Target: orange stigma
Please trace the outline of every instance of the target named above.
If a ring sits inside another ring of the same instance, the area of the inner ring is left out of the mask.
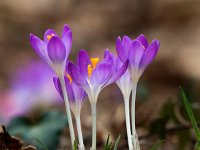
[[[90,78],[94,69],[96,68],[97,63],[99,62],[99,58],[92,58],[90,60],[91,61],[91,64],[88,65],[88,77]],[[92,64],[92,65],[91,65]]]
[[[72,81],[72,77],[68,74],[66,74],[66,76],[68,79],[71,85]]]
[[[53,34],[47,35],[47,39],[49,40],[54,36],[56,35],[52,33]]]

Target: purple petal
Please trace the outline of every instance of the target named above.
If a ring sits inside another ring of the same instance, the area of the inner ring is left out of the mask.
[[[75,83],[73,82],[72,81],[71,86],[72,88],[75,96],[75,100],[82,101],[86,95],[85,91],[79,86]]]
[[[129,59],[130,67],[133,68],[138,68],[139,66],[139,64],[141,60],[145,50],[143,46],[140,41],[136,40],[134,40],[131,44],[129,52]]]
[[[56,89],[60,96],[63,98],[63,95],[61,85],[59,80],[58,77],[53,77],[53,82]]]
[[[123,64],[119,58],[117,56],[116,63],[116,70],[119,70]]]
[[[116,62],[116,58],[107,48],[104,53],[104,60],[107,61],[107,62],[112,64]]]
[[[111,76],[111,65],[107,63],[106,63],[102,62],[104,63],[99,63],[95,69],[93,71],[90,79],[90,83],[92,84],[96,84],[100,85],[98,84],[103,84],[107,82]]]
[[[44,60],[49,63],[50,62],[47,52],[47,47],[46,43],[42,41],[42,40],[33,34],[30,34],[30,41],[31,45],[37,54]]]
[[[50,39],[48,39],[48,36],[58,36],[56,32],[55,31],[51,29],[47,29],[44,34],[44,40],[47,45]]]
[[[71,76],[74,82],[79,85],[83,87],[88,85],[88,83],[86,79],[85,79],[81,73],[73,63],[69,62],[68,65],[68,69],[69,73]]]
[[[67,25],[64,25],[62,35],[62,42],[64,43],[66,51],[66,56],[67,58],[69,54],[72,46],[72,33],[70,29]]]
[[[142,33],[141,35],[136,38],[136,40],[140,41],[145,48],[145,50],[148,46],[148,42],[146,38]]]
[[[50,40],[47,46],[48,52],[49,57],[52,62],[55,63],[61,63],[65,61],[66,56],[66,52],[65,47],[63,43],[59,37],[55,36],[53,36]]]
[[[109,51],[107,48],[104,53],[104,58],[103,62],[109,63],[111,66],[112,73],[114,74],[116,69],[115,67],[116,65],[116,57],[110,52]]]
[[[76,98],[75,100],[75,94],[78,94],[76,93],[75,92],[72,87],[72,82],[71,84],[69,80],[66,76],[65,78],[65,83],[68,96],[68,97],[71,102],[75,102]]]
[[[127,36],[124,36],[122,42],[121,39],[122,38],[118,37],[116,43],[116,48],[118,55],[118,57],[122,60],[120,61],[124,62],[128,59],[129,49],[131,43],[131,39]]]
[[[78,63],[80,64],[78,64],[80,71],[85,78],[87,79],[88,77],[88,65],[91,64],[90,59],[86,51],[84,50],[80,50],[78,56]]]
[[[119,69],[114,75],[113,73],[113,75],[110,79],[106,84],[104,87],[117,81],[126,71],[128,67],[128,59]]]
[[[155,57],[158,51],[160,45],[159,42],[160,41],[154,40],[151,44],[145,51],[143,56],[139,65],[139,68],[143,70],[150,64]]]

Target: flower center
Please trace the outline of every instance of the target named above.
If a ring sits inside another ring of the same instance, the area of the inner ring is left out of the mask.
[[[49,40],[54,36],[56,35],[52,33],[53,34],[47,35],[47,39]]]
[[[66,76],[68,79],[71,85],[72,81],[72,77],[68,74],[66,74]]]
[[[94,69],[96,68],[97,63],[99,62],[99,58],[92,58],[90,60],[91,61],[91,64],[88,65],[88,77],[90,78]],[[91,65],[92,64],[92,65]]]

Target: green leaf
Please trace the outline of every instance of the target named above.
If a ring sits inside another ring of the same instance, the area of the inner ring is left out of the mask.
[[[74,140],[73,150],[77,150],[78,148],[78,142],[77,144],[76,140]]]
[[[185,107],[188,115],[192,124],[193,128],[194,128],[197,140],[198,141],[200,142],[200,132],[196,122],[195,118],[193,114],[192,109],[185,94],[183,89],[181,87],[181,96]]]
[[[12,120],[8,126],[8,131],[13,135],[17,135],[17,136],[22,138],[27,144],[31,144],[36,146],[38,150],[44,150],[44,147],[40,144],[43,143],[49,150],[55,150],[57,147],[59,143],[59,139],[62,131],[67,125],[67,119],[66,115],[58,111],[54,110],[53,111],[47,112],[39,116],[34,122],[29,119],[30,118],[24,117],[18,117]],[[38,143],[38,141],[33,140],[33,136],[34,137],[40,141],[41,143]]]
[[[44,148],[41,150],[48,150],[47,146],[38,139],[34,137],[33,138]]]
[[[114,145],[114,150],[117,150],[118,146],[121,136],[119,135]]]
[[[200,150],[200,143],[198,141],[195,146],[195,150]]]
[[[158,143],[154,144],[150,150],[157,150],[158,148],[165,140],[161,140],[163,141],[159,141]]]

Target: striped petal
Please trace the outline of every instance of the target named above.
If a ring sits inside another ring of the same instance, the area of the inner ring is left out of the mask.
[[[68,65],[68,70],[72,78],[75,83],[82,87],[88,86],[88,82],[87,81],[83,76],[81,73],[73,63],[69,62]]]
[[[48,63],[50,64],[51,63],[47,52],[47,46],[45,42],[44,42],[39,38],[33,34],[30,34],[30,41],[31,45],[37,54],[44,60]]]
[[[129,62],[131,69],[137,69],[141,60],[145,50],[143,46],[140,41],[136,40],[135,40],[131,43],[129,51]]]
[[[50,40],[47,46],[48,52],[49,57],[52,62],[56,64],[60,64],[64,62],[66,58],[66,52],[65,47],[63,43],[59,37],[55,36],[53,36]]]
[[[91,64],[90,59],[86,51],[84,50],[80,50],[78,56],[78,62],[79,64],[78,65],[81,73],[84,77],[84,78],[88,79],[88,65]]]
[[[145,48],[145,50],[148,46],[148,42],[146,38],[142,33],[141,35],[136,38],[136,40],[140,41]]]
[[[129,52],[129,48],[131,43],[131,39],[127,36],[124,36],[121,42],[121,38],[119,36],[117,39],[116,44],[116,48],[118,55],[118,56],[122,62],[125,62],[128,58]]]
[[[154,40],[150,45],[145,51],[143,56],[139,65],[139,68],[143,70],[150,64],[155,57],[158,51],[160,44],[158,40]]]
[[[111,65],[107,63],[101,62],[103,63],[98,64],[97,66],[93,71],[90,79],[90,83],[96,85],[104,84],[110,79],[111,75]]]
[[[64,43],[66,51],[66,56],[67,58],[69,54],[72,46],[72,33],[70,29],[67,25],[64,25],[62,35],[62,42]]]

